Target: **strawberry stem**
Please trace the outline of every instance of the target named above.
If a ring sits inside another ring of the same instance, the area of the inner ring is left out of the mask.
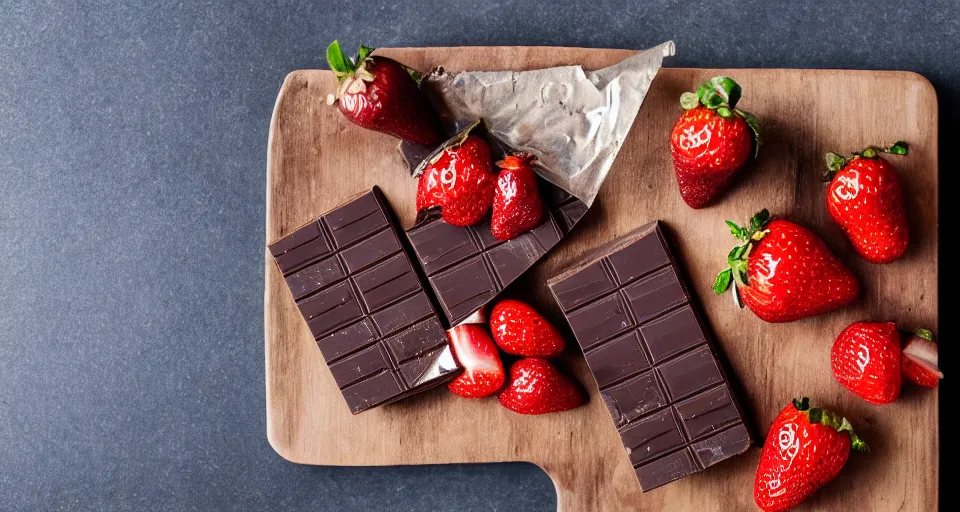
[[[875,146],[869,146],[858,152],[854,152],[849,158],[835,153],[829,152],[825,154],[825,160],[828,170],[823,176],[823,181],[827,182],[831,182],[835,174],[844,168],[856,157],[871,159],[879,157],[881,153],[897,155],[907,155],[909,150],[908,144],[904,141],[898,141],[889,147],[879,148]]]
[[[806,415],[808,420],[812,424],[821,424],[831,427],[840,433],[847,432],[851,439],[851,448],[856,451],[863,452],[869,451],[868,445],[855,433],[852,425],[845,417],[839,416],[826,409],[814,408],[810,408],[810,401],[808,397],[803,397],[801,400],[793,399],[792,403],[796,410]]]

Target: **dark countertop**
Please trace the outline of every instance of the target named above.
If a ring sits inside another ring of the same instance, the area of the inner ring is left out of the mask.
[[[276,455],[266,441],[262,325],[264,191],[268,121],[282,77],[293,69],[324,67],[323,49],[335,37],[351,49],[362,41],[375,46],[548,45],[644,48],[674,38],[679,52],[667,65],[710,67],[816,67],[914,70],[935,84],[941,104],[942,169],[957,165],[949,146],[960,119],[960,52],[960,21],[954,1],[883,1],[850,8],[818,3],[715,0],[699,6],[664,0],[623,3],[601,0],[553,8],[531,0],[467,3],[437,0],[386,3],[317,1],[151,2],[23,2],[0,0],[0,250],[7,258],[0,271],[0,494],[4,510],[556,510],[551,480],[533,465],[521,464],[352,469],[295,466]],[[954,376],[949,356],[944,355],[947,378]],[[951,190],[949,172],[942,187]]]

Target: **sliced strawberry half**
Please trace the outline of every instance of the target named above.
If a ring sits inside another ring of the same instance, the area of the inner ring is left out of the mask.
[[[454,353],[464,370],[462,374],[447,385],[450,391],[459,396],[467,398],[479,398],[492,395],[502,387],[505,381],[505,372],[497,348],[490,335],[484,327],[474,324],[463,324],[449,330],[448,334]]]
[[[937,387],[944,374],[938,368],[938,350],[930,330],[920,328],[907,342],[903,349],[902,355],[901,370],[904,378],[918,385],[929,388]]]

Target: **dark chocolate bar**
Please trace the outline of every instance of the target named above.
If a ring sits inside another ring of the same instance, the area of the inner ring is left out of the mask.
[[[752,439],[741,409],[709,339],[709,335],[667,243],[658,220],[644,226],[600,248],[576,266],[547,282],[579,343],[622,440],[644,492],[703,469],[748,449]]]
[[[489,219],[470,227],[459,227],[448,224],[436,217],[429,218],[407,231],[408,238],[451,327],[461,322],[471,314],[491,301],[496,295],[535,263],[561,240],[587,210],[586,204],[549,183],[541,182],[541,188],[548,213],[541,225],[506,242],[496,241],[491,232]]]
[[[270,244],[269,248],[350,410],[355,413],[414,394],[452,379],[459,369],[449,349],[447,335],[434,306],[406,252],[394,217],[380,190],[376,188],[338,207]]]

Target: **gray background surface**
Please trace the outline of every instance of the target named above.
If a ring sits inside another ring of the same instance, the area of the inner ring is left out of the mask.
[[[555,493],[546,474],[528,464],[393,468],[320,468],[291,465],[275,454],[266,441],[262,324],[262,272],[266,139],[272,106],[283,76],[293,69],[323,67],[322,50],[335,37],[351,49],[362,41],[375,46],[485,45],[555,45],[644,48],[672,38],[679,49],[669,66],[905,69],[921,72],[936,85],[941,105],[942,169],[952,169],[960,87],[960,20],[955,2],[883,0],[866,5],[826,2],[713,1],[698,5],[666,0],[627,3],[601,0],[552,6],[532,0],[489,2],[236,1],[232,2],[0,0],[0,255],[0,500],[4,510],[555,510]],[[954,180],[946,173],[942,188],[949,191]],[[953,377],[948,354],[944,370]]]

